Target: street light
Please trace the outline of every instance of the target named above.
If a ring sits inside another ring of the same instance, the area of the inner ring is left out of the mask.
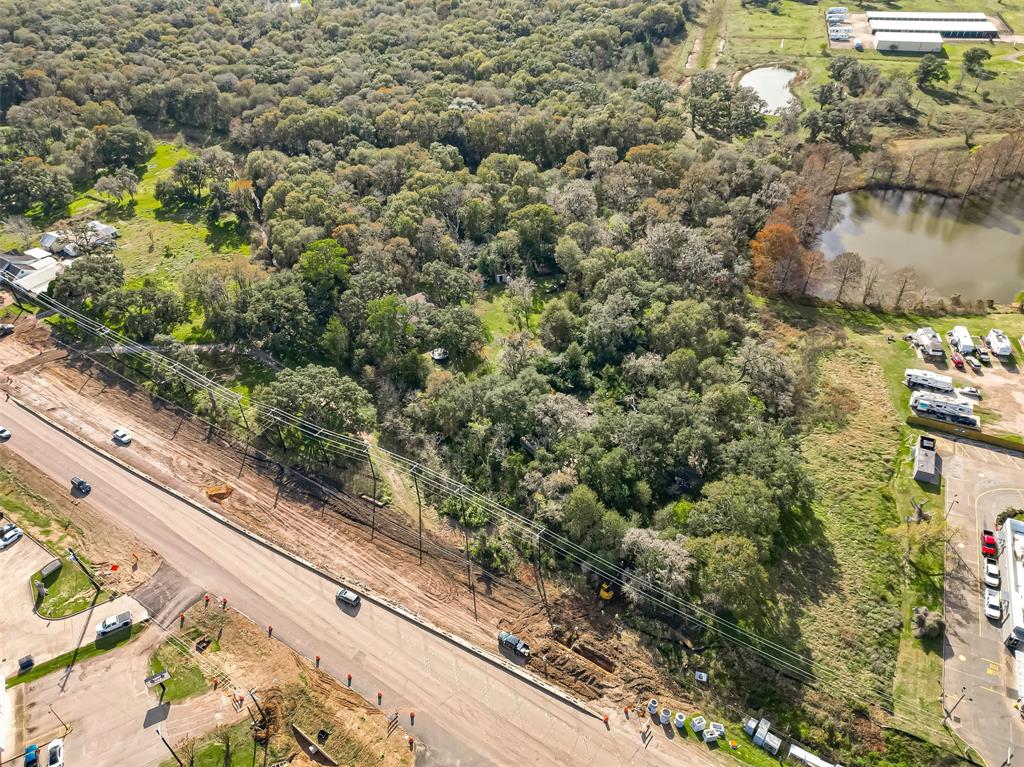
[[[961,695],[953,706],[947,711],[943,720],[944,725],[952,715],[953,712],[966,696],[966,686],[962,686]],[[968,698],[969,701],[973,702],[973,698],[969,697]]]
[[[954,505],[959,503],[958,499],[957,494],[954,494],[953,499],[950,503],[944,515],[944,519],[947,518],[951,510]]]
[[[179,766],[180,767],[184,767],[184,765],[173,749],[164,737],[161,731],[159,725],[156,729],[156,732],[160,738],[163,743],[170,752]]]

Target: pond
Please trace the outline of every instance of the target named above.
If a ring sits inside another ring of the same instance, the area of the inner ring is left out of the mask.
[[[833,201],[833,211],[839,223],[823,234],[821,248],[829,260],[844,251],[858,252],[864,259],[879,259],[891,270],[909,267],[915,270],[919,284],[930,289],[935,296],[946,298],[959,294],[965,299],[992,299],[1004,303],[1011,302],[1024,288],[1024,190],[1015,186],[987,199],[971,198],[964,204],[937,196],[907,191],[862,191],[838,195]]]
[[[749,71],[740,78],[739,85],[753,89],[766,103],[768,113],[773,113],[787,106],[793,96],[789,86],[790,82],[797,76],[795,71],[779,67],[762,67]]]

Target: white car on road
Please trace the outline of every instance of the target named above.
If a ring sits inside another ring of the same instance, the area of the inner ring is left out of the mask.
[[[5,550],[21,539],[23,533],[21,528],[11,526],[0,535],[0,550]]]
[[[132,439],[128,431],[122,428],[116,428],[113,432],[113,439],[118,445],[126,446],[131,445]]]
[[[984,611],[987,618],[994,621],[1000,621],[1002,617],[1002,609],[1000,597],[998,592],[991,589],[986,589],[984,596]]]
[[[987,586],[997,590],[1000,587],[1001,581],[998,565],[994,560],[986,559],[984,569],[984,581]]]

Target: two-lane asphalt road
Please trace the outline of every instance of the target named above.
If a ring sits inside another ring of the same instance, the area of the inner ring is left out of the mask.
[[[415,726],[408,728],[419,744],[418,764],[452,765],[698,765],[717,764],[720,760],[692,745],[656,737],[644,748],[636,724],[614,716],[609,731],[603,723],[386,609],[366,601],[354,615],[337,607],[332,583],[239,534],[183,502],[115,465],[10,402],[0,403],[0,420],[14,435],[0,450],[12,450],[62,484],[75,474],[88,478],[94,489],[86,501],[132,531],[201,589],[229,597],[230,604],[261,625],[273,625],[274,635],[308,657],[320,654],[323,667],[338,678],[353,674],[353,687],[372,700],[381,690],[385,711],[416,712]]]

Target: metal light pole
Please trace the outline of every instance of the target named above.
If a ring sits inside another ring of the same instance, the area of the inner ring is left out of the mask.
[[[159,727],[155,728],[157,733],[163,743],[170,752],[179,766],[180,767],[184,767],[184,764],[164,737]]]
[[[955,493],[953,499],[950,503],[944,515],[944,519],[947,518],[953,507],[955,505],[959,503],[958,498]]]
[[[944,725],[952,715],[953,712],[966,696],[966,686],[962,686],[962,691],[960,696],[956,702],[946,713],[943,721]],[[973,701],[973,698],[968,698],[968,700]]]

